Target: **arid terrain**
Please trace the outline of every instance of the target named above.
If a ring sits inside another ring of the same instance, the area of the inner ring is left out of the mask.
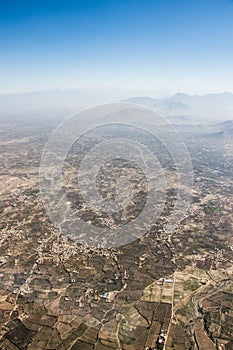
[[[233,350],[233,282],[232,278],[233,232],[233,122],[229,122],[204,127],[178,124],[177,128],[188,147],[194,170],[194,182],[191,205],[182,221],[171,235],[163,230],[176,198],[176,190],[170,182],[166,197],[166,205],[161,216],[144,236],[127,245],[111,249],[89,248],[60,233],[59,229],[49,219],[42,204],[39,188],[39,170],[41,155],[46,142],[56,123],[33,121],[9,122],[5,120],[0,123],[0,212],[0,350],[103,350],[107,349],[138,350],[150,349],[183,350]],[[65,170],[68,185],[64,182],[67,200],[83,219],[95,226],[106,225],[110,227],[136,216],[144,204],[146,189],[141,185],[136,188],[134,206],[119,217],[98,215],[86,208],[75,186],[75,179],[68,166],[77,164],[80,156],[89,146],[92,139],[74,147],[69,154]],[[109,183],[118,175],[123,164],[106,164],[105,172],[99,175],[99,185],[103,195],[107,195]],[[170,167],[169,158],[163,157],[164,166],[167,176],[171,177],[173,171]],[[138,169],[128,164],[132,180]]]

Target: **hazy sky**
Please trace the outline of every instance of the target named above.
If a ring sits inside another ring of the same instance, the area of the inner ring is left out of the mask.
[[[233,92],[233,0],[71,0],[0,0],[0,91],[61,88],[76,86],[107,87],[135,89],[140,92],[150,90],[157,92],[179,91],[198,93],[228,91]]]

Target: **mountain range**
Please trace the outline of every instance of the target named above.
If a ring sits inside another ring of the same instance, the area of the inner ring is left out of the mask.
[[[77,88],[70,89],[43,91],[38,91],[21,93],[10,93],[0,94],[0,118],[18,117],[31,118],[46,118],[53,117],[64,118],[74,113],[83,108],[102,103],[118,101],[137,104],[150,108],[162,115],[168,118],[175,123],[207,123],[225,121],[233,119],[233,94],[227,92],[218,94],[209,94],[201,96],[197,95],[189,95],[182,92],[168,98],[158,99],[151,97],[133,97],[123,100],[115,93],[112,100],[110,92],[89,89],[85,90]]]
[[[124,102],[132,103],[148,107],[154,110],[160,114],[174,121],[187,122],[208,122],[225,121],[229,119],[233,119],[233,94],[229,93],[214,94],[210,94],[202,96],[196,95],[190,95],[182,93],[178,93],[170,98],[160,99],[160,100],[147,97],[135,97],[125,100]]]

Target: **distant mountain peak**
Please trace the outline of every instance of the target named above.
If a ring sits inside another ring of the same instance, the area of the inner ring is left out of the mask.
[[[179,92],[177,93],[172,97],[191,97],[191,96],[185,93]]]
[[[143,97],[137,96],[139,97],[132,97],[126,100],[120,102],[132,103],[141,105],[149,107],[152,107],[157,101],[158,103],[158,100],[154,98],[146,96],[141,96]]]

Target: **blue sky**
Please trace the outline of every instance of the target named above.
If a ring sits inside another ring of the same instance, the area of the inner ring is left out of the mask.
[[[0,0],[0,91],[64,88],[75,86],[96,88],[103,87],[158,91],[179,91],[197,93],[228,91],[233,92],[233,0],[98,0]]]

